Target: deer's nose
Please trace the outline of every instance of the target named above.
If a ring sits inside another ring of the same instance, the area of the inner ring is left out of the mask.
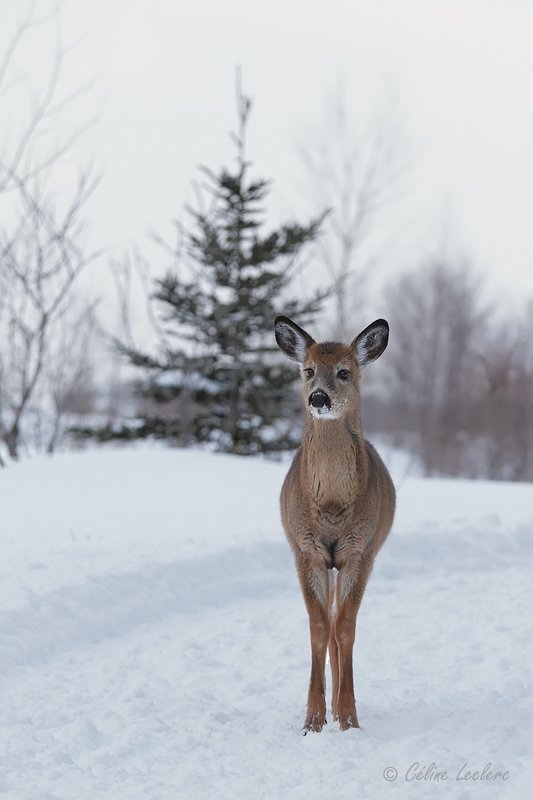
[[[326,393],[321,390],[317,390],[312,393],[309,398],[309,405],[315,408],[320,409],[325,408],[329,410],[331,407],[331,401],[329,397]]]

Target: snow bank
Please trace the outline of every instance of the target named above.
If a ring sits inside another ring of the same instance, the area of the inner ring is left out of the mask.
[[[92,451],[27,461],[0,472],[0,670],[2,685],[0,792],[11,798],[207,798],[438,797],[474,798],[490,784],[491,797],[529,798],[533,785],[531,765],[532,608],[533,486],[407,478],[400,488],[396,526],[378,559],[359,616],[355,653],[355,685],[362,730],[343,733],[331,721],[322,734],[300,737],[310,667],[307,620],[290,553],[279,523],[278,494],[288,464],[157,448]],[[491,763],[490,772],[510,773],[505,780],[456,779]],[[395,781],[384,778],[386,768],[398,770]],[[423,768],[427,779],[409,780]]]

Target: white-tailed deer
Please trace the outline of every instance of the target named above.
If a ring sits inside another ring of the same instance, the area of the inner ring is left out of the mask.
[[[311,336],[287,317],[278,316],[274,324],[276,340],[283,353],[300,365],[306,414],[302,445],[295,456],[281,491],[281,512],[284,529],[294,554],[299,578],[310,621],[312,660],[305,731],[321,731],[326,720],[325,685],[325,659],[329,647],[332,674],[332,713],[342,730],[358,726],[353,684],[352,655],[357,614],[375,557],[391,529],[395,508],[395,490],[388,471],[373,446],[363,438],[360,419],[360,369],[380,356],[387,346],[389,327],[385,320],[377,320],[360,333],[351,345],[330,342],[316,343]]]

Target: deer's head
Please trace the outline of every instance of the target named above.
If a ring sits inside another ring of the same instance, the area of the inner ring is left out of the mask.
[[[382,319],[374,321],[358,335],[350,345],[334,342],[317,343],[308,333],[287,317],[278,315],[275,320],[274,327],[277,344],[287,357],[299,363],[301,372],[304,402],[309,412],[315,417],[321,419],[337,419],[344,416],[359,405],[359,385],[361,368],[375,360],[382,354],[388,344],[389,328],[388,323]]]

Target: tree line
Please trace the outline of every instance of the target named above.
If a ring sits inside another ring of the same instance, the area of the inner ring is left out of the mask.
[[[533,306],[529,302],[519,314],[505,313],[498,304],[486,302],[481,280],[467,260],[450,261],[437,255],[397,278],[387,288],[385,297],[391,326],[391,346],[388,355],[388,386],[385,407],[377,426],[399,446],[410,450],[419,460],[425,474],[523,481],[533,479]]]

